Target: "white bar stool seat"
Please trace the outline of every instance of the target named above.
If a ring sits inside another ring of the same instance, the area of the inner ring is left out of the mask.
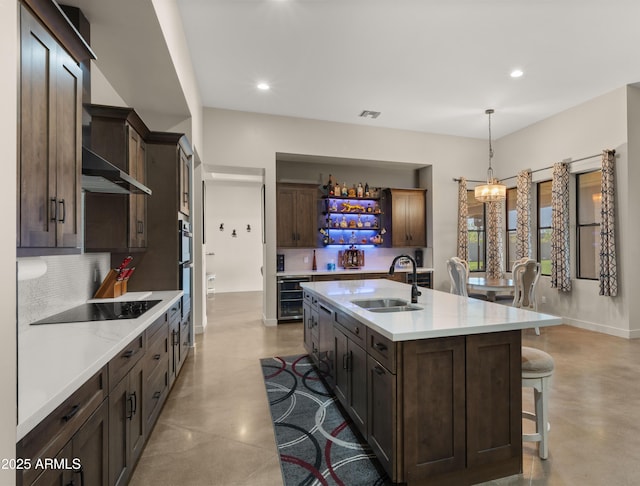
[[[530,434],[523,434],[523,441],[528,441],[539,442],[538,450],[540,458],[544,459],[548,459],[548,435],[550,427],[548,420],[548,393],[549,381],[553,373],[554,367],[554,359],[547,353],[538,349],[522,346],[522,387],[532,387],[534,391],[535,414],[524,410],[522,413],[523,418],[533,420],[536,424],[536,433]]]

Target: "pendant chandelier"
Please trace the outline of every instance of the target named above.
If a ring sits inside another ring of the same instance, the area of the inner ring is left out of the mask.
[[[475,187],[475,199],[481,202],[490,202],[504,200],[506,197],[506,186],[499,183],[497,179],[494,178],[491,163],[493,157],[493,153],[491,135],[491,115],[495,111],[492,109],[487,109],[484,113],[488,115],[489,123],[489,165],[487,173],[487,183]]]

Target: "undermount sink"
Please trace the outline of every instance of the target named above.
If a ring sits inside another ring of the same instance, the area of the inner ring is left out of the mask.
[[[353,303],[371,312],[400,312],[417,310],[421,310],[423,308],[409,303],[406,300],[394,298],[380,298],[378,299],[363,299],[350,301]]]

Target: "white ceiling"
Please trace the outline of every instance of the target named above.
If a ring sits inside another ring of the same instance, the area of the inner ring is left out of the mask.
[[[640,81],[640,0],[177,0],[205,106],[481,138],[487,138],[486,108],[496,109],[491,125],[495,139],[619,87]],[[363,109],[383,112],[376,120],[357,117]],[[266,93],[254,89],[257,81],[267,81],[273,88]],[[526,72],[521,79],[510,79],[509,72],[518,67]]]

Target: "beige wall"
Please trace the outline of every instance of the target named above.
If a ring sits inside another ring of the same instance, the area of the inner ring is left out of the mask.
[[[599,296],[599,283],[594,281],[572,279],[573,290],[567,294],[550,288],[550,277],[542,277],[540,283],[541,295],[546,297],[547,303],[539,306],[539,311],[564,316],[567,322],[582,327],[625,337],[632,337],[628,306],[628,297],[634,295],[630,272],[625,271],[625,262],[631,262],[630,257],[634,240],[630,236],[630,226],[637,227],[629,222],[629,185],[632,181],[627,177],[629,156],[627,141],[627,103],[626,88],[623,87],[556,115],[497,141],[495,148],[496,173],[501,177],[512,175],[525,168],[536,170],[566,159],[576,159],[600,153],[604,149],[616,149],[616,177],[618,185],[617,227],[619,271],[619,295],[615,298]],[[600,168],[600,158],[570,165],[572,172]],[[571,220],[572,247],[572,274],[575,275],[575,219]],[[550,171],[534,173],[534,181],[551,179]],[[572,183],[570,191],[576,190]]]
[[[484,162],[485,141],[480,140],[364,126],[206,108],[204,112],[204,139],[207,156],[206,163],[211,165],[234,166],[241,168],[261,168],[265,170],[266,198],[266,244],[262,250],[265,268],[264,319],[267,324],[276,324],[276,287],[275,282],[276,260],[275,209],[276,153],[285,153],[408,163],[418,167],[432,165],[432,190],[429,196],[437,210],[433,214],[433,259],[435,271],[435,288],[446,290],[448,285],[444,261],[456,251],[457,187],[451,178],[463,175],[472,178],[482,178],[486,170]]]
[[[18,2],[8,0],[0,2],[0,58],[5,59],[3,74],[0,78],[0,97],[4,115],[0,119],[0,135],[3,148],[3,188],[0,192],[0,204],[8,215],[16,215],[17,117],[18,43]],[[16,283],[14,270],[11,277],[2,279],[0,295],[0,367],[2,375],[2,392],[0,396],[0,458],[15,458],[17,407],[16,389],[17,385],[16,327]],[[5,269],[16,269],[16,229],[15,221],[12,217],[13,222],[6,223],[0,243],[0,259]],[[15,485],[15,470],[0,469],[0,485]]]

